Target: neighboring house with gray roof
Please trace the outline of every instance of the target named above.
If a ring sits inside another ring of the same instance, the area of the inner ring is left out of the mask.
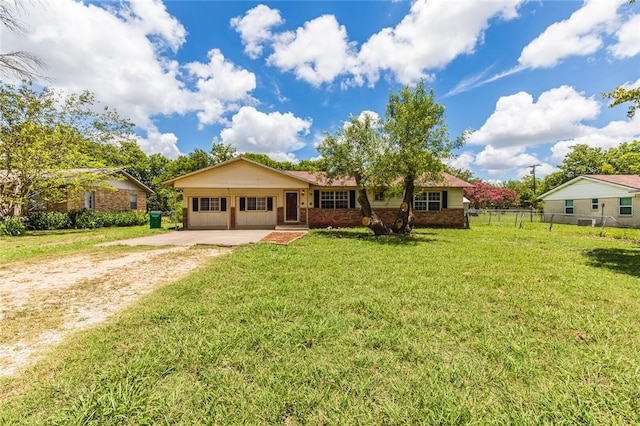
[[[362,226],[362,217],[357,199],[357,186],[353,179],[327,181],[322,172],[285,171],[277,170],[244,158],[239,157],[234,159],[169,180],[164,184],[183,191],[183,224],[186,229],[231,229],[254,228],[272,229],[278,226],[343,227]],[[465,226],[463,195],[463,188],[471,185],[451,175],[443,174],[443,180],[436,182],[421,182],[416,189],[414,201],[415,225],[425,227],[448,227],[461,228]],[[369,197],[375,212],[389,222],[393,221],[401,202],[380,192],[370,192]]]
[[[544,201],[544,211],[546,220],[550,220],[551,214],[555,217],[554,221],[566,223],[600,225],[605,222],[607,226],[640,227],[640,175],[581,175],[543,194],[539,198]]]

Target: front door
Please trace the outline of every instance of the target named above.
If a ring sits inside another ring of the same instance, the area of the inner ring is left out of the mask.
[[[287,192],[285,195],[285,222],[298,222],[298,192]]]

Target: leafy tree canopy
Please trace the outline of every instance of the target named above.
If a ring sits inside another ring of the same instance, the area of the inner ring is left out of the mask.
[[[93,174],[69,174],[67,169],[105,166],[104,162],[92,155],[96,144],[118,144],[132,139],[132,123],[119,117],[115,111],[106,107],[96,113],[97,103],[92,94],[86,91],[78,94],[64,95],[49,88],[37,90],[27,83],[16,85],[0,83],[0,170],[2,174],[0,178],[2,198],[0,205],[0,215],[10,215],[20,212],[35,200],[42,202],[55,202],[65,197],[67,191],[73,188],[82,188],[102,178]]]
[[[358,201],[362,207],[363,223],[374,231],[376,235],[411,232],[413,225],[413,196],[416,185],[421,179],[438,180],[445,167],[442,161],[451,156],[451,151],[464,143],[464,135],[454,141],[449,140],[448,129],[444,120],[444,106],[434,101],[434,91],[426,88],[422,80],[414,86],[405,86],[398,92],[390,95],[383,121],[370,114],[364,114],[358,118],[352,116],[342,129],[338,130],[335,135],[328,135],[318,147],[326,168],[332,178],[345,177],[355,178],[359,188]],[[402,203],[394,223],[384,223],[371,207],[366,188],[388,188],[396,185],[399,179],[401,183]]]

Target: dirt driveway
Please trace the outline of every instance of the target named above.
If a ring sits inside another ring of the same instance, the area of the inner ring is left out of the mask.
[[[36,263],[11,264],[0,268],[0,370],[0,377],[16,375],[27,366],[70,333],[99,323],[156,288],[179,279],[212,257],[230,251],[223,248],[177,246],[122,253],[117,251],[100,252],[89,255],[73,255]]]

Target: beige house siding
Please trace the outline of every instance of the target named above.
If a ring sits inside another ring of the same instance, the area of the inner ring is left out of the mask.
[[[328,223],[334,223],[338,226],[352,226],[361,224],[360,206],[357,202],[355,187],[328,183],[325,187],[313,184],[320,181],[318,176],[307,172],[286,172],[278,171],[242,158],[238,158],[170,180],[164,183],[183,190],[183,226],[188,229],[206,229],[273,228],[278,225],[295,224],[314,226],[324,226]],[[440,192],[447,191],[448,207],[442,211],[420,212],[421,226],[449,226],[460,227],[464,225],[463,188],[438,187],[427,189]],[[349,197],[346,209],[322,209],[320,205],[316,205],[315,190],[322,191],[348,191]],[[194,211],[194,199],[208,198],[225,198],[226,211],[206,212]],[[248,197],[265,197],[272,200],[272,209],[258,210],[241,209],[241,199],[248,203]],[[396,199],[381,203],[374,203],[374,209],[382,208],[381,204],[396,212],[401,200]],[[287,200],[293,202],[294,198],[297,202],[287,207]],[[373,201],[373,192],[369,198]]]
[[[580,221],[592,219],[595,220],[594,224],[601,225],[604,218],[607,218],[607,226],[615,226],[616,220],[620,225],[627,226],[640,226],[639,212],[640,202],[637,196],[626,193],[623,197],[632,197],[632,215],[619,215],[619,207],[620,197],[612,198],[598,198],[598,209],[592,209],[592,199],[573,199],[574,213],[571,215],[565,215],[565,200],[551,200],[545,201],[544,210],[546,220],[550,220],[550,215],[554,215],[554,222],[559,222],[571,224],[576,224]],[[610,218],[614,218],[613,222]]]

